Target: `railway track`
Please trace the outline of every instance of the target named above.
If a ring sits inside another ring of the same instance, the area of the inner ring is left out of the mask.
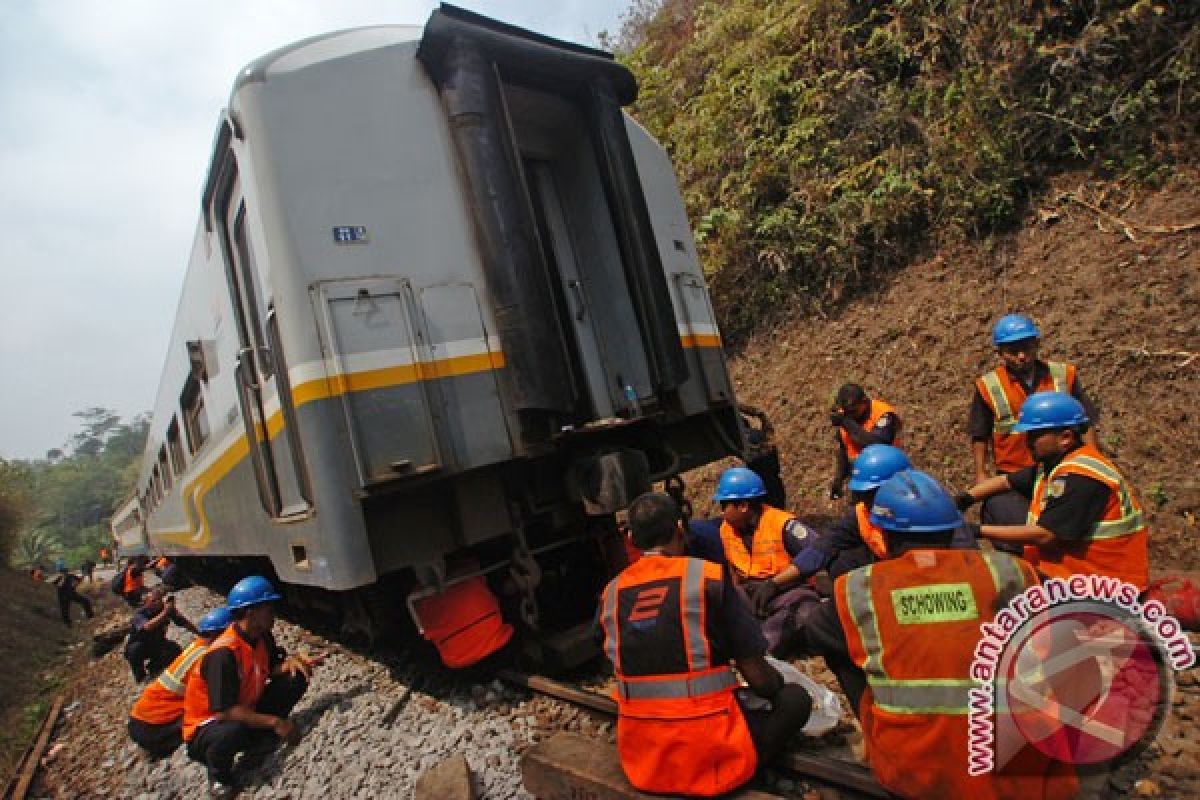
[[[810,752],[790,751],[780,756],[770,765],[775,769],[805,781],[814,781],[843,790],[854,792],[856,797],[887,798],[892,796],[878,784],[867,767],[835,756]],[[497,674],[501,680],[535,693],[615,718],[617,710],[615,701],[604,695],[543,676],[526,674],[510,670],[502,670]]]

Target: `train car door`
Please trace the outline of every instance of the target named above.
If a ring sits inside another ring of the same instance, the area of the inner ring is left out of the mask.
[[[251,238],[247,208],[233,159],[230,153],[226,161],[225,192],[218,192],[217,218],[227,265],[227,276],[234,305],[241,346],[236,371],[242,415],[261,501],[268,514],[275,519],[287,519],[306,514],[311,506],[287,375],[286,364],[270,288],[269,276],[264,265],[258,263]]]

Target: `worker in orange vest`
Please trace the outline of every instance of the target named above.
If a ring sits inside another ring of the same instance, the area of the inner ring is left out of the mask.
[[[1023,434],[1014,430],[1020,409],[1029,395],[1043,391],[1056,391],[1071,394],[1084,406],[1093,423],[1098,419],[1096,409],[1085,392],[1074,365],[1064,362],[1047,362],[1039,358],[1041,334],[1033,320],[1021,314],[1010,314],[1001,318],[993,328],[992,341],[1001,365],[976,380],[967,426],[970,438],[976,485],[995,475],[1007,475],[1033,465],[1034,461]],[[989,498],[982,508],[981,521],[985,524],[1022,524],[1028,509],[1028,499],[1016,492],[1004,492]],[[1098,446],[1094,426],[1086,435],[1087,444]],[[989,451],[995,472],[987,470]]]
[[[746,592],[756,616],[761,619],[764,636],[773,655],[785,655],[792,647],[790,632],[802,629],[804,618],[820,600],[818,595],[804,580],[819,569],[821,555],[814,546],[820,537],[791,514],[763,503],[766,489],[760,477],[747,467],[735,467],[727,470],[720,477],[714,498],[721,506],[722,522],[719,531],[726,562],[736,584]]]
[[[851,472],[851,465],[865,447],[874,444],[885,444],[898,445],[902,422],[895,408],[883,400],[869,397],[861,385],[848,383],[838,390],[830,417],[831,423],[835,429],[835,474],[830,486],[830,499],[839,499],[844,496],[845,483]]]
[[[1014,431],[1025,436],[1037,464],[1007,475],[993,477],[973,486],[958,499],[960,507],[1010,490],[1029,498],[1028,518],[1020,525],[982,524],[979,534],[994,541],[1036,547],[1036,565],[1044,576],[1066,577],[1072,574],[1100,574],[1120,578],[1143,590],[1148,586],[1148,533],[1142,507],[1131,485],[1114,463],[1085,439],[1090,420],[1083,405],[1068,393],[1039,391],[1024,402]]]
[[[231,797],[236,793],[233,763],[238,753],[244,753],[241,764],[245,768],[268,756],[283,741],[295,741],[298,735],[296,725],[287,717],[308,686],[311,670],[321,659],[302,656],[285,657],[271,634],[275,618],[274,604],[282,598],[266,578],[255,575],[239,581],[230,591],[226,603],[235,621],[211,643],[198,669],[188,681],[185,692],[182,734],[190,758],[207,765],[210,797]]]
[[[963,522],[953,500],[933,478],[913,469],[897,473],[877,489],[870,520],[886,531],[889,559],[841,575],[834,585],[834,603],[825,604],[809,621],[808,637],[835,674],[861,723],[868,762],[877,780],[889,791],[904,798],[967,798],[989,800],[1055,800],[1074,796],[1078,786],[1072,767],[1050,759],[1029,744],[998,770],[978,776],[968,774],[968,691],[977,685],[970,672],[981,628],[1009,598],[1038,582],[1030,566],[1009,554],[952,548],[953,535]]]
[[[435,646],[442,661],[447,667],[457,669],[474,666],[502,650],[513,638],[514,628],[504,621],[498,600],[483,575],[474,575],[464,579],[447,582],[440,591],[429,589],[415,593],[411,605],[421,635]]]
[[[145,571],[148,567],[148,558],[143,553],[132,558],[123,570],[123,585],[121,594],[129,606],[136,609],[141,606],[143,596],[146,591],[144,576]]]
[[[802,686],[784,683],[782,676],[765,659],[766,643],[743,596],[727,581],[719,565],[684,555],[684,529],[678,504],[665,493],[646,493],[633,500],[628,513],[634,543],[644,555],[610,582],[603,592],[599,616],[607,656],[614,666],[618,707],[617,742],[622,769],[632,785],[642,791],[706,797],[729,792],[752,778],[758,765],[772,758],[808,720],[813,700]],[[739,700],[739,681],[730,666],[731,658],[753,694],[770,700],[770,710],[748,711]]]
[[[911,463],[903,451],[891,445],[878,444],[866,446],[855,460],[848,485],[851,493],[851,508],[823,532],[816,546],[823,554],[819,567],[828,571],[830,578],[835,578],[851,570],[886,557],[886,543],[883,530],[870,521],[869,513],[877,488],[898,471],[911,468]]]
[[[182,742],[182,722],[184,710],[184,698],[187,682],[200,665],[200,661],[214,638],[222,633],[233,622],[228,608],[220,607],[204,615],[198,622],[199,635],[183,651],[156,679],[147,685],[131,709],[128,727],[130,738],[153,757],[166,757],[175,751]]]

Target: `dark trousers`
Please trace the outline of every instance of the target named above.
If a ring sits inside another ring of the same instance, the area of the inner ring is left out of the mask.
[[[759,710],[742,710],[757,752],[760,765],[767,763],[782,751],[790,740],[806,723],[810,717],[813,701],[807,690],[798,684],[785,684],[771,700],[771,708]]]
[[[799,586],[788,589],[772,599],[767,611],[767,617],[761,621],[763,634],[768,644],[768,652],[779,657],[785,657],[787,653],[795,644],[795,633],[803,629],[807,615],[820,606],[820,597],[814,590],[806,586]],[[749,589],[749,584],[743,588]]]
[[[234,759],[239,752],[269,750],[279,743],[278,737],[269,730],[252,728],[244,723],[231,721],[214,721],[201,726],[188,744],[188,754],[190,758],[206,765],[210,780],[231,785]],[[307,680],[300,674],[294,676],[280,675],[269,680],[255,709],[259,713],[286,718],[307,689]]]
[[[1017,492],[1011,490],[991,497],[984,501],[980,514],[981,523],[985,525],[1022,525],[1026,524],[1030,500]],[[1019,555],[1023,552],[1023,545],[997,541],[993,541],[995,549]]]
[[[131,739],[153,757],[160,758],[170,756],[182,742],[182,716],[172,722],[163,724],[152,724],[130,717],[128,723],[128,731]]]
[[[139,608],[142,602],[143,596],[147,590],[143,587],[124,594],[122,595],[127,604],[135,610]]]
[[[77,603],[83,607],[86,617],[90,619],[94,614],[90,601],[85,597],[81,595],[73,588],[69,589],[59,589],[57,595],[61,616],[64,624],[71,626],[70,611],[70,607],[71,603]]]
[[[146,678],[155,676],[168,666],[183,651],[179,645],[165,638],[159,639],[135,639],[132,635],[126,644],[124,655],[130,665],[134,678],[140,682]]]

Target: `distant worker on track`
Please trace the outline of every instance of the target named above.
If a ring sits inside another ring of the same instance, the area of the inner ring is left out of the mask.
[[[1098,447],[1094,424],[1098,418],[1096,409],[1084,391],[1075,366],[1064,362],[1047,362],[1039,358],[1041,333],[1031,318],[1018,314],[1008,314],[1000,319],[993,328],[992,341],[1001,365],[976,380],[967,423],[975,475],[975,483],[979,485],[994,475],[1007,475],[1032,466],[1034,459],[1023,434],[1014,430],[1020,410],[1027,397],[1037,392],[1050,391],[1065,392],[1075,397],[1085,408],[1093,426],[1087,433],[1085,443]],[[1024,523],[1029,500],[1016,491],[992,495],[982,507],[981,520],[984,524],[1014,525]],[[995,472],[987,468],[989,451]]]
[[[207,766],[210,797],[232,797],[236,792],[233,765],[237,753],[243,753],[242,766],[249,766],[261,761],[283,741],[295,741],[299,732],[288,716],[307,688],[312,669],[320,660],[303,656],[286,657],[271,635],[275,619],[275,603],[282,599],[268,580],[260,576],[250,576],[238,582],[230,591],[226,605],[235,621],[211,643],[198,671],[188,681],[185,693],[182,733],[190,758]]]
[[[838,390],[830,416],[830,421],[835,430],[836,445],[834,475],[829,492],[830,499],[840,499],[844,494],[846,480],[850,474],[852,464],[865,447],[875,444],[898,445],[903,422],[895,408],[881,399],[869,397],[861,385],[848,382]]]
[[[82,607],[87,618],[91,619],[94,615],[92,605],[89,599],[78,592],[78,588],[82,581],[80,577],[71,572],[64,565],[53,580],[56,585],[57,598],[63,623],[69,627],[71,623],[70,607],[72,603],[78,604]]]
[[[726,579],[719,565],[684,555],[684,529],[678,505],[665,493],[646,493],[635,499],[628,511],[633,540],[644,556],[610,582],[603,592],[599,616],[606,654],[614,666],[618,707],[617,742],[621,765],[631,784],[642,791],[694,796],[714,796],[734,789],[752,778],[758,765],[771,759],[808,720],[813,700],[802,686],[784,683],[782,676],[764,659],[767,647],[745,600]],[[745,690],[770,700],[771,710],[745,711],[737,695]],[[742,691],[730,665],[731,658],[750,687]]]
[[[819,536],[791,514],[764,503],[766,489],[758,475],[747,468],[735,467],[725,471],[720,477],[714,499],[721,506],[723,522],[720,527],[720,535],[726,561],[736,582],[749,597],[755,615],[763,621],[762,627],[771,654],[779,654],[790,631],[803,627],[804,617],[819,601],[818,593],[804,584],[804,578],[817,571],[819,554],[812,548]]]
[[[1109,575],[1145,589],[1148,583],[1148,535],[1142,507],[1130,483],[1111,460],[1086,441],[1090,422],[1084,406],[1071,395],[1059,392],[1039,392],[1024,402],[1014,432],[1025,436],[1037,465],[988,479],[972,487],[958,499],[960,508],[1003,492],[1015,491],[1028,501],[1027,520],[1017,525],[983,524],[979,534],[995,542],[1036,547],[1036,567],[1047,577],[1066,577],[1075,573]]]
[[[143,596],[147,590],[145,584],[144,574],[148,566],[148,558],[145,554],[132,557],[120,573],[121,588],[120,593],[130,607],[136,609],[142,605]]]
[[[153,681],[145,687],[131,710],[127,728],[131,739],[153,757],[167,757],[182,744],[182,726],[186,686],[191,677],[199,668],[201,660],[213,639],[220,635],[232,622],[232,616],[225,606],[204,614],[198,622],[199,636]]]
[[[893,794],[906,798],[1054,799],[1072,797],[1078,789],[1072,766],[1047,758],[1029,744],[1000,771],[972,778],[967,771],[969,689],[977,684],[971,679],[971,666],[982,623],[990,621],[1000,606],[1038,580],[1030,566],[1008,554],[953,548],[952,541],[963,520],[952,499],[932,477],[916,470],[901,470],[878,488],[870,519],[887,532],[889,559],[844,574],[835,582],[834,599],[811,616],[807,637],[834,673],[861,723],[869,765],[878,781]],[[946,615],[929,599],[953,590],[960,610]]]
[[[180,646],[167,638],[167,630],[172,623],[185,628],[195,634],[199,633],[198,629],[175,608],[174,597],[167,597],[162,586],[156,586],[144,592],[142,605],[133,616],[124,654],[131,668],[135,680],[139,682],[156,675],[182,653]]]

